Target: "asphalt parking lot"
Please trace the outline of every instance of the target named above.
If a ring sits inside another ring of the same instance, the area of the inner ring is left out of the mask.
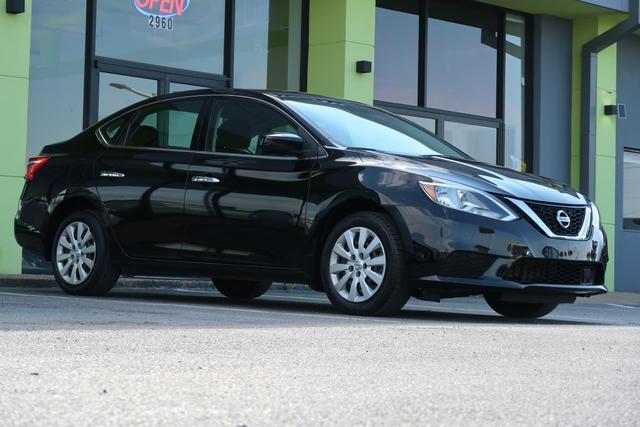
[[[213,291],[202,289],[117,288],[106,298],[72,297],[52,288],[0,286],[0,412],[3,425],[114,425],[131,424],[255,426],[278,425],[636,425],[640,424],[640,304],[594,302],[564,305],[546,318],[531,322],[508,321],[494,314],[481,298],[456,299],[437,304],[412,300],[399,317],[389,318],[348,317],[335,312],[321,293],[274,290],[251,303],[233,303]]]

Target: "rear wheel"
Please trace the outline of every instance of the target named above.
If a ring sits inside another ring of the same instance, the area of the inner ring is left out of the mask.
[[[61,222],[54,237],[52,248],[52,260],[54,275],[59,286],[67,293],[81,295],[103,295],[110,291],[115,284],[120,274],[120,269],[112,265],[105,230],[99,218],[92,211],[81,211],[70,215]]]
[[[526,303],[508,302],[500,300],[500,295],[494,294],[486,294],[484,297],[489,306],[496,312],[505,317],[532,319],[543,317],[552,312],[558,305],[557,303]]]
[[[405,255],[400,236],[394,225],[386,215],[374,212],[360,212],[347,217],[337,224],[329,234],[325,243],[321,258],[321,271],[324,289],[331,302],[343,312],[356,315],[391,315],[397,313],[406,303],[410,296],[405,279]]]
[[[267,292],[271,286],[271,282],[259,281],[234,280],[230,279],[218,279],[212,278],[214,285],[218,291],[228,298],[240,300],[247,300],[256,298]]]

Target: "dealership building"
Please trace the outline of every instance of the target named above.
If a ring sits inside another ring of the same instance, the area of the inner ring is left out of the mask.
[[[26,159],[39,153],[42,146],[69,138],[87,126],[128,105],[154,95],[202,87],[228,87],[303,91],[378,105],[415,121],[479,160],[553,178],[570,184],[597,202],[609,240],[610,261],[606,283],[611,290],[640,292],[633,268],[640,255],[640,0],[131,0],[0,0],[0,273],[22,273],[43,267],[41,262],[20,249],[13,238],[13,220],[21,190]]]

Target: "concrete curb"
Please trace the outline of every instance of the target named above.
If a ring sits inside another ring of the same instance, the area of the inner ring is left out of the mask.
[[[172,278],[151,277],[147,278],[122,278],[118,280],[116,287],[123,288],[151,288],[208,290],[212,290],[212,284],[210,280],[199,278]],[[53,276],[49,275],[22,274],[24,275],[0,275],[0,285],[5,287],[56,288],[57,285]],[[578,298],[578,302],[582,303],[599,304],[614,304],[623,305],[640,306],[640,293],[613,292],[607,294],[594,296],[587,298]],[[279,283],[274,285],[274,288],[284,290],[306,290],[311,291],[306,285],[296,284],[285,284]]]
[[[174,278],[152,277],[146,277],[142,278],[120,278],[115,286],[118,288],[172,288],[202,290],[211,290],[213,289],[211,280],[200,278]],[[52,275],[24,274],[20,275],[0,275],[0,286],[9,287],[52,288],[57,288],[57,283]],[[307,286],[299,284],[285,284],[279,283],[274,285],[277,289],[290,290],[298,290],[307,289]]]

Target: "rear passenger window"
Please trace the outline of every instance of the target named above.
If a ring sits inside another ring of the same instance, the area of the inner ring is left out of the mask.
[[[181,149],[192,149],[196,143],[196,127],[199,115],[204,105],[204,99],[187,100],[158,104],[144,110],[138,116],[129,129],[124,145],[129,147],[150,148]]]
[[[103,136],[107,141],[109,143],[113,143],[120,131],[127,122],[129,117],[121,117],[105,125],[101,128],[101,132]]]

